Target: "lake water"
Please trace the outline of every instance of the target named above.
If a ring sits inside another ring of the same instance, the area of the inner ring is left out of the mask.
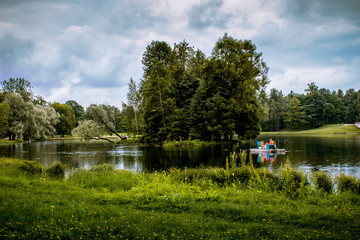
[[[126,169],[138,172],[143,171],[165,170],[171,167],[183,168],[186,167],[197,167],[201,165],[208,166],[225,166],[225,160],[227,155],[242,148],[255,147],[257,140],[253,140],[244,146],[234,145],[220,145],[203,147],[183,148],[174,147],[168,148],[144,146],[142,145],[115,145],[105,142],[93,142],[62,140],[54,140],[50,141],[12,144],[0,144],[0,157],[10,157],[14,158],[39,161],[43,166],[48,166],[57,161],[67,165],[68,170],[82,168],[88,169],[96,165],[103,163],[114,164],[117,169]],[[285,148],[287,152],[281,155],[252,155],[255,166],[259,167],[263,166],[275,170],[279,169],[281,165],[286,163],[286,159],[289,159],[291,166],[301,169],[307,172],[317,169],[326,171],[333,176],[343,173],[360,178],[360,135],[336,135],[333,137],[305,137],[261,136],[264,140],[271,138],[276,141],[278,148]]]

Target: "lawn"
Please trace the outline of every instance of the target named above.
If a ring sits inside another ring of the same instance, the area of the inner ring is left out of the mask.
[[[335,134],[360,134],[360,128],[357,127],[353,125],[336,124],[332,124],[330,125],[326,125],[319,128],[309,130],[297,131],[290,131],[270,132],[262,132],[261,135],[310,135],[314,135]]]
[[[110,165],[101,165],[89,170],[78,170],[65,179],[62,164],[56,164],[46,169],[36,162],[0,158],[0,239],[360,239],[360,210],[359,179],[343,175],[336,179],[331,179],[323,172],[309,176],[295,170],[288,166],[284,166],[281,171],[274,173],[264,169],[257,169],[234,156],[225,168],[173,169],[166,172],[144,173],[135,173],[123,170],[116,170]]]

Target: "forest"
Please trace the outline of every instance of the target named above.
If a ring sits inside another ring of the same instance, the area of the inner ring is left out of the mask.
[[[0,138],[31,140],[45,139],[55,135],[76,135],[86,139],[102,139],[112,142],[113,140],[103,137],[110,135],[125,139],[125,135],[141,136],[142,142],[161,144],[166,141],[192,139],[214,141],[255,138],[262,131],[298,130],[316,128],[326,124],[339,123],[354,123],[360,120],[360,90],[353,89],[332,91],[319,87],[314,83],[310,83],[303,93],[295,93],[283,94],[282,90],[272,89],[266,93],[266,88],[269,83],[268,74],[269,69],[262,58],[262,54],[250,40],[237,40],[226,34],[216,42],[211,55],[207,57],[202,51],[190,46],[185,40],[172,47],[164,41],[154,41],[147,46],[142,58],[143,74],[141,81],[137,82],[130,78],[128,85],[127,102],[120,107],[103,104],[92,104],[85,108],[72,99],[64,103],[47,102],[44,98],[33,93],[31,83],[23,78],[13,78],[1,81],[0,104]]]

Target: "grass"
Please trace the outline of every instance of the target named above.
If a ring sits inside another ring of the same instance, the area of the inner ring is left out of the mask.
[[[336,124],[332,124],[330,125],[326,125],[316,129],[307,130],[299,131],[290,131],[270,132],[262,132],[261,135],[270,135],[268,134],[275,135],[320,135],[327,134],[325,135],[332,134],[360,134],[360,128],[357,127],[353,125]]]
[[[8,140],[0,139],[0,144],[5,143],[15,143],[24,142],[24,141],[20,139],[12,140]]]
[[[342,184],[347,187],[328,193],[311,181],[312,177],[307,176],[286,164],[279,172],[270,172],[264,169],[255,169],[250,163],[246,164],[241,154],[233,154],[226,168],[206,168],[179,170],[175,168],[167,172],[137,173],[115,169],[110,165],[100,165],[90,170],[82,170],[74,172],[67,178],[54,178],[47,175],[47,169],[36,171],[21,166],[23,161],[11,159],[0,159],[0,239],[296,239],[360,239],[360,197],[355,186],[359,186],[359,180],[346,176],[330,181],[334,184]],[[58,170],[51,172],[58,172],[60,166],[53,167]],[[29,165],[39,166],[35,163]]]

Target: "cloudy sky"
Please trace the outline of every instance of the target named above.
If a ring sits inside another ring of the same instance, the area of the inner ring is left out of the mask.
[[[360,0],[190,0],[76,0],[0,0],[0,81],[7,80],[11,77],[23,77],[32,83],[34,94],[43,96],[47,101],[57,101],[63,103],[68,100],[74,100],[85,107],[92,103],[121,106],[121,102],[126,101],[127,85],[131,76],[138,82],[142,76],[141,59],[146,47],[153,40],[165,41],[171,45],[185,40],[192,46],[203,51],[209,57],[216,41],[226,33],[237,39],[251,39],[270,68],[269,77],[271,81],[267,89],[275,88],[281,90],[286,94],[291,90],[301,94],[310,82],[314,82],[320,87],[332,90],[353,88],[360,89]]]

